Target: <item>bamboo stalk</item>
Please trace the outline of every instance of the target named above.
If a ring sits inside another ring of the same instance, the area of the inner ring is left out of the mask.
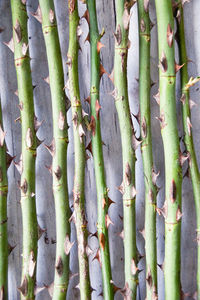
[[[185,40],[184,23],[183,8],[181,2],[176,10],[178,33],[178,40],[180,61],[180,65],[183,65],[181,69],[181,81],[182,97],[181,97],[183,117],[184,139],[185,144],[187,153],[187,157],[189,158],[189,173],[191,178],[193,190],[194,199],[196,210],[196,219],[197,227],[196,231],[197,233],[197,251],[198,255],[197,266],[197,299],[200,300],[200,242],[199,244],[200,238],[200,176],[196,157],[191,125],[191,117],[190,108],[194,105],[190,99],[190,95],[188,83],[189,80],[188,75],[188,67],[187,69],[188,62],[186,46]]]
[[[23,260],[21,285],[19,289],[21,292],[21,299],[35,299],[34,293],[36,272],[37,246],[38,235],[37,226],[37,222],[35,200],[35,170],[36,146],[36,137],[34,125],[34,114],[33,91],[30,64],[30,60],[28,50],[27,19],[26,5],[23,4],[21,0],[11,0],[12,17],[13,27],[14,52],[15,64],[17,76],[18,87],[19,105],[21,113],[22,139],[22,150],[21,173],[21,203],[22,213],[23,235]]]
[[[73,124],[75,168],[74,185],[73,193],[74,197],[75,225],[77,234],[78,250],[79,268],[80,290],[81,300],[87,300],[91,299],[89,271],[89,267],[87,255],[87,242],[88,236],[87,227],[87,223],[85,215],[85,202],[84,187],[86,154],[85,149],[84,136],[85,134],[83,124],[82,108],[79,89],[78,68],[78,55],[79,47],[77,31],[79,22],[78,9],[78,4],[77,0],[68,0],[69,14],[69,39],[68,60],[69,86],[71,102]]]
[[[115,88],[114,93],[115,103],[118,116],[121,135],[123,166],[123,181],[120,190],[123,195],[123,210],[124,218],[123,216],[124,230],[124,247],[125,269],[125,287],[124,292],[129,295],[129,299],[136,299],[136,295],[138,279],[136,236],[135,204],[135,197],[136,193],[134,185],[135,181],[135,152],[137,141],[134,135],[131,118],[128,98],[127,77],[127,66],[128,40],[130,12],[133,1],[115,0],[116,14],[115,50],[114,67],[114,84]]]
[[[179,155],[180,153],[179,140],[177,127],[176,108],[175,86],[176,80],[174,57],[174,23],[171,0],[155,0],[156,7],[158,30],[159,60],[159,78],[160,100],[160,116],[161,130],[164,148],[165,164],[165,203],[163,208],[161,211],[165,219],[165,260],[164,265],[165,287],[165,300],[176,300],[180,298],[180,254],[181,212],[181,196],[182,174]]]
[[[3,130],[3,125],[1,105],[0,106],[0,299],[8,299],[8,251],[7,228],[7,202],[8,184],[7,178],[6,155],[5,133]]]
[[[70,242],[70,225],[69,220],[70,216],[70,212],[68,200],[67,175],[67,152],[68,138],[65,102],[64,82],[64,78],[61,54],[57,29],[55,12],[53,0],[40,0],[38,10],[34,15],[42,24],[43,33],[46,47],[49,70],[49,78],[52,102],[53,124],[53,140],[50,146],[46,146],[52,156],[53,195],[54,194],[56,217],[56,259],[54,281],[53,300],[57,300],[66,299],[66,295],[69,278],[69,253],[72,246]]]
[[[152,177],[153,165],[152,145],[151,126],[150,97],[151,82],[150,73],[150,24],[148,2],[145,4],[144,0],[138,0],[139,33],[139,49],[140,53],[139,72],[139,87],[140,109],[140,118],[141,116],[140,128],[142,140],[141,149],[142,153],[144,174],[145,188],[145,244],[146,266],[146,299],[148,300],[157,299],[157,260],[156,237],[156,196],[157,192],[155,184]]]
[[[101,70],[100,61],[100,50],[102,45],[100,40],[103,35],[99,34],[97,22],[96,9],[96,0],[87,0],[87,6],[89,13],[89,23],[90,45],[90,58],[91,66],[90,89],[91,113],[92,146],[96,181],[97,197],[97,203],[98,215],[97,226],[98,236],[100,248],[100,259],[102,268],[103,290],[103,296],[105,300],[114,299],[113,288],[111,281],[112,277],[110,261],[109,248],[108,231],[108,227],[111,222],[108,213],[109,203],[108,194],[108,190],[106,186],[105,176],[104,171],[104,164],[102,148],[102,144],[100,124],[100,97],[99,93],[100,81],[101,76],[100,75]],[[97,255],[98,258],[98,252]]]

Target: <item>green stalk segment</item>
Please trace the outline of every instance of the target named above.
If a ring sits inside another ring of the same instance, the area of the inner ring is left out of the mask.
[[[96,180],[97,197],[98,217],[97,226],[98,236],[100,248],[100,255],[102,268],[103,290],[103,296],[105,300],[114,299],[113,287],[111,282],[112,276],[110,262],[109,247],[108,232],[108,228],[110,221],[108,214],[109,201],[108,200],[108,190],[106,186],[104,170],[104,164],[102,148],[102,144],[100,124],[100,107],[99,103],[100,101],[99,97],[100,77],[100,53],[99,46],[101,45],[100,40],[102,36],[99,33],[97,24],[96,7],[96,0],[88,0],[87,5],[89,13],[90,45],[91,69],[90,89],[91,111],[91,120],[92,142],[92,147]]]
[[[91,299],[89,272],[89,267],[87,255],[87,240],[88,236],[87,227],[87,222],[85,216],[85,210],[84,206],[85,202],[84,191],[85,165],[86,156],[84,138],[85,133],[83,127],[82,105],[81,104],[79,88],[78,69],[78,54],[79,48],[77,30],[79,22],[78,9],[78,4],[77,0],[68,0],[69,14],[69,41],[68,58],[67,65],[68,63],[69,82],[71,103],[73,124],[74,144],[75,167],[74,186],[73,192],[74,196],[75,225],[77,234],[78,248],[79,268],[80,288],[81,300],[87,300]]]
[[[7,195],[8,189],[7,174],[6,157],[6,153],[5,134],[3,130],[2,114],[1,109],[1,104],[0,106],[0,299],[8,299],[8,281],[7,283],[8,277],[8,251],[7,228]]]
[[[161,211],[165,219],[165,260],[164,265],[165,287],[165,300],[175,300],[180,299],[180,251],[181,215],[181,196],[182,174],[179,155],[180,153],[179,140],[177,126],[176,108],[175,85],[176,82],[174,48],[174,23],[172,7],[172,0],[155,0],[156,7],[158,30],[159,60],[159,77],[160,99],[160,115],[159,119],[161,124],[161,130],[164,148],[165,164],[165,203],[163,208]]]
[[[49,70],[49,78],[52,102],[53,122],[53,140],[50,146],[47,147],[53,158],[52,165],[53,187],[53,191],[55,203],[56,219],[56,258],[54,284],[53,300],[62,300],[66,299],[66,295],[69,278],[69,252],[72,245],[70,242],[70,225],[69,220],[70,216],[70,212],[68,200],[67,175],[67,152],[68,138],[65,102],[64,82],[64,78],[61,54],[59,42],[54,5],[53,0],[40,0],[38,9],[35,16],[42,23],[42,27],[45,41]]]
[[[26,4],[25,6],[21,0],[11,0],[12,17],[13,27],[14,53],[18,87],[19,105],[21,113],[22,139],[22,150],[21,173],[21,203],[22,213],[23,235],[23,255],[22,278],[20,290],[22,299],[35,299],[34,293],[36,272],[37,246],[38,235],[35,198],[35,170],[36,146],[36,137],[34,125],[34,114],[33,91],[30,64],[30,59],[28,51],[27,19]]]
[[[189,161],[189,171],[192,182],[194,197],[195,204],[196,208],[197,236],[198,257],[197,268],[197,299],[200,300],[200,176],[197,162],[193,140],[192,130],[191,125],[191,117],[190,108],[192,104],[190,97],[188,82],[189,78],[188,77],[188,71],[187,67],[188,61],[185,41],[184,24],[184,20],[182,4],[179,5],[176,11],[177,15],[178,37],[179,49],[180,61],[180,65],[184,65],[181,69],[181,81],[182,95],[181,99],[182,103],[183,118],[184,136],[184,140]]]
[[[148,300],[157,299],[157,261],[156,238],[156,196],[157,192],[155,184],[152,179],[153,163],[152,147],[151,126],[150,97],[151,82],[150,75],[150,23],[148,6],[145,6],[144,0],[138,0],[139,33],[140,54],[139,81],[140,112],[141,116],[141,121],[140,126],[142,141],[141,149],[142,153],[144,174],[145,186],[145,239],[146,261],[146,299]]]
[[[124,244],[125,272],[125,294],[129,295],[130,299],[136,299],[136,294],[138,279],[136,237],[135,203],[135,197],[136,193],[134,185],[135,181],[135,153],[134,149],[137,142],[134,135],[133,130],[128,99],[127,76],[127,57],[129,44],[128,37],[129,29],[130,11],[133,1],[115,0],[116,14],[115,50],[114,67],[114,84],[115,88],[114,93],[116,109],[118,114],[119,123],[121,135],[123,166],[123,181],[120,190],[123,195]]]

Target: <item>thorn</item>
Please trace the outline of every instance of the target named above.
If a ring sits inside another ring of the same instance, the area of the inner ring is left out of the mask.
[[[108,74],[104,68],[102,64],[100,64],[100,79],[103,75],[104,74]]]
[[[98,249],[95,256],[92,260],[93,262],[96,258],[99,262],[101,267],[102,267],[101,257],[100,253],[100,249],[98,247]]]
[[[34,294],[35,296],[45,289],[46,287],[45,286],[41,287],[39,286],[35,286],[34,290]]]
[[[190,111],[194,106],[198,106],[197,105],[194,101],[190,99],[189,102]]]
[[[20,175],[22,175],[23,170],[22,155],[21,153],[20,160],[18,162],[14,162],[14,164]]]
[[[108,76],[114,85],[114,68],[112,71]]]
[[[120,231],[122,232],[117,233],[117,237],[118,235],[123,241],[124,239],[124,230]]]
[[[101,108],[101,105],[99,104],[99,100],[97,99],[95,104],[95,108],[96,114],[97,119],[99,119],[99,112]]]
[[[84,42],[84,44],[87,40],[90,44],[90,34],[89,32]]]
[[[154,95],[153,96],[153,97],[156,101],[159,106],[160,104],[160,92],[158,89],[158,93]]]
[[[69,222],[73,222],[75,225],[76,218],[75,211],[74,211],[69,219]]]
[[[48,75],[45,79],[44,77],[43,79],[48,85],[50,85],[50,79]]]
[[[26,276],[24,276],[23,280],[20,287],[18,287],[18,289],[24,297],[26,297],[28,293],[28,281]]]
[[[92,146],[92,142],[90,141],[86,148],[86,150],[90,151],[90,152],[93,156]]]
[[[175,62],[175,73],[176,73],[186,64],[184,63],[181,65],[180,65]]]
[[[0,147],[3,147],[6,134],[7,133],[3,131],[1,124],[0,125]]]
[[[133,134],[132,137],[132,146],[135,151],[136,151],[139,146],[142,142],[143,141],[138,140],[135,136],[135,134]]]
[[[191,136],[191,131],[192,125],[189,117],[187,117],[187,128],[189,136]]]
[[[166,72],[168,68],[167,59],[165,54],[163,50],[162,52],[160,61],[159,66],[160,67],[162,72],[165,73]]]
[[[181,220],[179,219],[181,219],[183,215],[181,211],[179,205],[176,212],[176,218],[177,222]]]
[[[106,214],[105,219],[105,223],[107,229],[111,223],[113,226],[114,224],[111,220],[108,214]]]
[[[161,111],[161,113],[159,117],[156,117],[157,120],[159,120],[161,129],[164,129],[167,124],[165,121],[165,116],[163,111]]]
[[[44,145],[47,150],[48,150],[52,157],[54,156],[55,152],[55,141],[54,138],[49,146],[45,144],[46,145]]]
[[[169,47],[171,48],[173,44],[173,41],[174,33],[172,29],[170,24],[168,24],[167,31],[167,42]]]
[[[91,97],[89,95],[84,101],[89,103],[90,105],[91,103]]]
[[[36,20],[39,21],[42,25],[42,12],[39,4],[37,10],[35,13],[31,13],[32,16],[35,17]]]
[[[143,237],[145,241],[145,228],[142,229],[144,230],[139,231]]]
[[[10,166],[10,165],[15,157],[16,156],[11,156],[7,151],[6,154],[6,164],[7,170]]]
[[[16,248],[17,244],[16,244],[13,246],[11,246],[8,242],[8,255],[10,255],[12,251]],[[0,297],[0,299],[1,299],[1,298]]]
[[[14,41],[12,37],[11,39],[8,43],[4,42],[3,42],[14,54]]]
[[[100,53],[100,50],[104,47],[106,46],[99,41],[97,43],[97,52]]]
[[[34,126],[36,133],[42,124],[43,124],[44,120],[40,121],[38,121],[38,119],[35,115],[34,118]]]
[[[69,235],[66,235],[66,237],[64,243],[64,250],[66,255],[69,255],[70,251],[73,246],[75,242],[70,242]]]
[[[85,18],[86,22],[87,20],[88,25],[90,25],[90,21],[88,8],[83,15],[82,18]]]

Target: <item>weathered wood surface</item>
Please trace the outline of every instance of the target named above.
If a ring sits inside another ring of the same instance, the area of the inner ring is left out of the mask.
[[[116,285],[122,287],[124,283],[123,272],[123,242],[117,234],[122,230],[122,208],[121,195],[115,188],[121,184],[122,178],[120,136],[117,116],[113,99],[110,93],[113,89],[111,82],[105,74],[101,82],[101,99],[102,137],[105,144],[104,149],[107,184],[110,190],[109,197],[117,203],[111,206],[109,213],[114,224],[109,229],[110,238],[111,260],[114,281]],[[38,244],[39,248],[37,275],[38,285],[49,284],[53,281],[55,252],[55,217],[54,204],[51,186],[51,176],[46,167],[51,164],[51,156],[42,144],[38,150],[36,171],[37,179],[36,186],[37,214],[40,227],[46,229]],[[17,88],[16,78],[12,52],[2,43],[10,40],[12,32],[10,4],[8,0],[0,0],[0,27],[5,29],[0,35],[0,92],[2,100],[4,125],[6,132],[6,140],[10,154],[16,156],[15,161],[19,160],[21,143],[20,124],[14,120],[19,117],[18,100],[14,93]],[[35,104],[37,117],[44,122],[38,132],[38,137],[48,145],[52,139],[51,101],[49,87],[43,79],[48,76],[48,70],[44,43],[40,24],[29,14],[29,29],[31,62],[33,79]],[[12,163],[8,173],[9,179],[8,214],[8,234],[9,242],[12,246],[16,245],[9,258],[9,300],[19,300],[17,289],[20,283],[21,257],[22,249],[20,195],[18,187],[19,175]],[[190,179],[185,178],[183,182],[182,252],[182,271],[181,275],[183,291],[191,293],[195,291],[196,254],[195,227],[195,213]],[[200,21],[199,16],[200,4],[198,0],[194,0],[185,5],[186,38],[189,58],[196,63],[189,64],[189,75],[194,76],[200,73],[200,48],[199,44],[200,30]],[[97,0],[97,5],[99,29],[105,28],[106,33],[102,40],[106,47],[102,49],[102,63],[108,73],[112,72],[115,22],[113,6],[114,1],[108,0]],[[132,11],[130,34],[131,47],[129,51],[128,68],[128,77],[131,112],[135,114],[138,112],[138,50],[137,23],[137,10],[135,5]],[[155,119],[159,114],[159,108],[152,96],[152,122],[155,169],[161,172],[157,183],[161,187],[158,198],[158,207],[162,206],[164,202],[164,172],[163,153],[159,122]],[[143,229],[144,219],[144,175],[142,169],[140,150],[137,150],[137,180],[136,184],[137,194],[136,206],[137,216],[137,243],[140,253],[144,255],[144,241],[139,231]],[[88,227],[91,233],[96,231],[96,206],[95,181],[92,157],[86,161],[86,190]],[[87,98],[89,91],[89,47],[88,42],[84,43],[88,29],[85,21],[81,20],[80,24],[83,29],[83,35],[80,40],[82,51],[80,51],[80,89],[82,99]],[[67,80],[67,72],[66,57],[68,46],[68,25],[67,0],[55,0],[58,23],[66,82]],[[200,160],[199,148],[200,144],[199,120],[200,110],[199,83],[191,91],[191,98],[198,104],[192,112],[193,129],[198,160]],[[92,261],[93,256],[90,256],[90,265],[91,283],[94,290],[92,300],[101,299],[101,276],[99,264],[96,260]],[[73,162],[73,141],[71,121],[71,109],[68,113],[69,134],[70,141],[68,151],[68,175],[70,198],[70,202],[72,206]],[[158,264],[162,264],[164,257],[164,223],[162,217],[158,216],[157,221]],[[158,78],[157,69],[157,52],[156,25],[152,30],[151,62],[152,68],[152,80],[156,82]],[[74,277],[70,282],[70,287],[67,299],[79,299],[78,290],[74,289],[78,282],[78,278]],[[138,300],[145,298],[145,275],[143,270],[140,274],[139,295]],[[71,269],[74,274],[78,271],[76,243],[71,254]],[[158,266],[159,299],[164,300],[163,273]],[[28,0],[28,7],[29,13],[34,12],[38,5],[37,1]],[[37,295],[37,299],[51,299],[46,290]],[[95,236],[90,241],[90,247],[95,250],[98,246]],[[151,9],[151,17],[155,24],[155,10],[152,4]],[[177,107],[180,125],[180,102],[177,100]],[[85,9],[85,5],[79,5],[81,17]],[[75,228],[72,224],[72,240],[75,240]],[[152,89],[152,95],[157,93],[157,83]],[[89,112],[87,103],[83,103],[85,110]],[[122,299],[121,295],[117,293],[115,299]],[[144,268],[143,259],[138,267]],[[177,92],[178,100],[181,93]],[[137,133],[139,128],[135,123]]]

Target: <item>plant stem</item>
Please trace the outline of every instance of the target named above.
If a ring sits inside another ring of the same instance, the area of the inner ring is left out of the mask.
[[[165,203],[162,212],[165,218],[165,260],[164,265],[165,287],[165,300],[176,300],[180,298],[180,253],[181,215],[181,196],[182,174],[179,155],[180,153],[179,140],[177,126],[176,108],[175,85],[176,82],[174,48],[174,23],[171,0],[164,1],[156,0],[156,7],[158,30],[159,60],[159,77],[160,99],[160,116],[161,130],[164,148],[165,164]]]
[[[52,102],[53,124],[53,139],[52,143],[48,148],[53,158],[52,165],[53,187],[53,191],[55,203],[56,219],[56,258],[54,284],[53,300],[57,300],[66,299],[66,295],[69,278],[69,252],[71,245],[69,238],[70,234],[70,222],[69,224],[70,212],[68,199],[67,176],[67,156],[68,132],[66,116],[64,84],[64,78],[61,54],[54,6],[53,0],[40,0],[38,11],[39,20],[42,20],[42,27],[45,41],[49,71],[49,78]]]
[[[148,6],[144,7],[144,0],[138,0],[139,33],[139,49],[140,53],[139,86],[140,110],[141,121],[140,126],[142,141],[141,149],[142,153],[145,185],[145,243],[146,265],[146,299],[149,300],[154,299],[157,295],[157,260],[156,237],[156,195],[157,193],[155,184],[152,179],[153,161],[152,148],[151,125],[150,98],[151,81],[150,74],[150,23]]]
[[[114,83],[115,89],[114,91],[115,103],[118,115],[121,137],[122,148],[123,168],[123,181],[120,189],[123,195],[124,231],[124,247],[125,269],[125,289],[131,300],[132,299],[136,299],[136,293],[138,280],[137,263],[136,232],[135,207],[135,194],[136,194],[134,185],[135,181],[135,154],[132,142],[135,138],[134,136],[131,118],[128,98],[127,77],[127,64],[128,44],[129,22],[130,17],[131,1],[115,0],[116,14],[115,50],[114,67]]]
[[[21,203],[22,213],[23,235],[23,255],[22,278],[20,290],[22,299],[35,299],[34,293],[36,272],[37,246],[38,235],[37,226],[37,222],[35,200],[35,169],[36,147],[36,137],[34,125],[34,114],[33,91],[30,64],[30,59],[28,51],[27,19],[26,7],[21,0],[11,0],[12,17],[13,27],[14,53],[18,87],[19,105],[21,113],[22,139],[22,159],[21,166],[22,164],[21,181]]]
[[[84,206],[85,202],[84,190],[85,168],[85,159],[86,155],[85,150],[83,122],[82,109],[79,90],[78,67],[78,54],[79,48],[77,32],[77,28],[79,23],[78,8],[78,4],[77,0],[68,0],[69,14],[69,39],[68,60],[67,62],[68,66],[69,80],[72,115],[73,123],[74,145],[75,166],[74,187],[73,191],[74,197],[75,223],[77,235],[78,247],[79,268],[80,288],[81,300],[87,300],[91,299],[89,272],[89,267],[87,255],[87,240],[88,236],[87,227],[87,222],[85,216],[85,210]]]
[[[7,176],[6,157],[6,153],[5,134],[3,131],[3,122],[2,118],[1,103],[0,105],[0,298],[4,299],[8,299],[8,251],[7,228],[7,199],[8,187]]]
[[[187,88],[188,79],[188,71],[187,67],[188,61],[186,48],[184,26],[183,6],[180,3],[176,11],[177,15],[178,38],[180,61],[180,65],[184,64],[181,70],[181,81],[182,95],[181,99],[182,103],[183,120],[184,136],[184,140],[188,158],[189,156],[189,171],[192,183],[193,189],[194,199],[196,210],[196,214],[197,230],[196,228],[197,236],[197,249],[198,253],[197,268],[197,290],[198,300],[200,300],[200,176],[197,162],[193,140],[192,129],[189,124],[191,119],[190,106],[190,97],[189,88]]]
[[[98,239],[99,239],[101,263],[102,267],[103,291],[103,296],[105,300],[114,299],[113,288],[111,281],[112,277],[110,262],[109,248],[108,231],[109,220],[108,211],[109,206],[108,199],[108,190],[106,186],[104,170],[104,164],[102,148],[102,144],[100,124],[100,106],[99,104],[100,100],[99,96],[100,78],[100,51],[98,46],[102,37],[99,33],[98,29],[96,11],[96,0],[87,0],[87,5],[89,13],[89,17],[90,21],[89,23],[90,37],[90,55],[91,69],[90,90],[91,112],[92,145],[95,173],[96,180],[97,198],[98,219],[97,223]]]

